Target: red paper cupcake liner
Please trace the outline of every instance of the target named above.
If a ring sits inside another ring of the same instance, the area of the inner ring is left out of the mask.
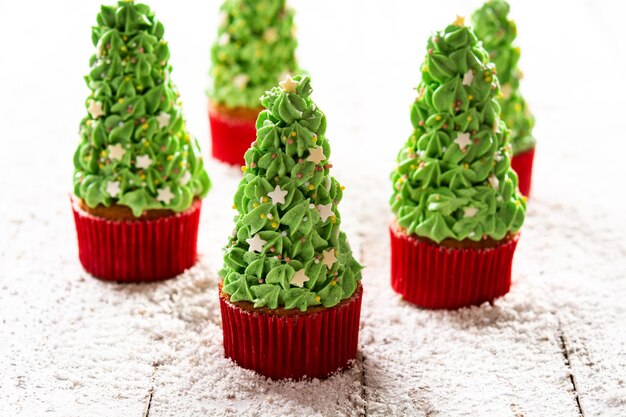
[[[225,116],[215,111],[209,110],[209,119],[211,132],[212,148],[212,154],[214,158],[232,165],[245,165],[244,155],[252,143],[256,138],[256,120],[244,119],[239,119]]]
[[[512,239],[496,247],[483,249],[451,249],[425,242],[406,235],[393,226],[390,228],[391,246],[391,287],[408,301],[421,307],[433,309],[454,309],[471,305],[477,305],[494,299],[507,293],[510,289],[512,260],[518,239],[518,234]]]
[[[336,306],[311,313],[298,312],[292,315],[280,315],[264,312],[248,311],[225,299],[220,290],[220,303],[222,319],[225,356],[232,359],[241,367],[253,370],[264,376],[274,379],[324,378],[336,371],[347,366],[350,360],[356,359],[362,295],[361,285],[352,297]]]
[[[197,257],[197,240],[201,201],[196,199],[192,206],[184,212],[154,220],[114,221],[94,216],[81,209],[73,199],[72,206],[78,239],[79,259],[85,270],[99,279],[126,282],[141,282],[162,280],[176,276],[195,264]]]
[[[535,148],[529,150],[513,156],[511,163],[512,167],[517,173],[518,177],[519,191],[525,196],[529,196],[531,187],[532,177],[532,171],[534,158]]]

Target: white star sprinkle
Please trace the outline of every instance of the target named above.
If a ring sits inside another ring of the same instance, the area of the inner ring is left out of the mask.
[[[492,188],[497,189],[495,190],[499,189],[499,182],[498,178],[494,175],[493,174],[487,178]]]
[[[102,103],[93,100],[89,102],[88,111],[94,120],[104,115]]]
[[[118,196],[121,191],[120,184],[118,181],[109,181],[107,184],[106,190],[109,195],[114,198]]]
[[[276,29],[274,28],[269,28],[263,33],[263,38],[266,42],[271,43],[272,43],[278,40],[278,33]]]
[[[292,79],[290,75],[287,75],[285,79],[283,81],[279,82],[280,87],[282,87],[284,91],[288,92],[289,93],[294,93],[298,84],[298,82]]]
[[[169,187],[157,190],[158,196],[157,195],[157,200],[161,202],[166,204],[170,204],[171,200],[176,196],[172,193],[170,187]]]
[[[224,33],[218,39],[218,44],[219,46],[223,46],[227,45],[230,40],[230,38],[228,34]]]
[[[156,118],[160,128],[163,128],[169,126],[171,115],[167,113],[163,112],[161,112]]]
[[[469,133],[465,133],[457,132],[457,137],[454,141],[459,147],[462,151],[464,151],[466,147],[472,143]]]
[[[276,205],[279,203],[281,204],[285,204],[285,198],[288,193],[288,191],[286,190],[282,190],[278,184],[272,192],[268,193],[268,197],[270,197],[272,201],[273,204]]]
[[[324,223],[330,216],[334,216],[334,214],[332,210],[332,203],[329,203],[325,205],[317,205],[317,208],[321,218]]]
[[[325,250],[321,253],[323,253],[322,262],[328,269],[331,269],[334,263],[336,262],[335,252],[334,248],[329,250]]]
[[[464,74],[462,84],[468,86],[472,84],[474,76],[473,71],[470,69]]]
[[[512,92],[512,88],[511,84],[507,83],[506,83],[501,86],[501,90],[500,91],[504,99],[508,99],[511,96]]]
[[[465,207],[464,210],[464,217],[474,217],[477,213],[479,211],[478,208],[474,207]]]
[[[126,151],[122,146],[122,145],[118,143],[118,144],[108,146],[110,159],[121,160],[124,155]]]
[[[309,149],[310,154],[307,158],[307,161],[310,161],[316,164],[318,164],[326,159],[326,157],[323,152],[323,148],[321,146],[317,146],[319,147]]]
[[[220,11],[218,22],[218,26],[223,27],[221,26],[225,26],[228,21],[228,15],[227,13],[222,11],[221,13]]]
[[[249,77],[247,75],[243,74],[239,74],[233,78],[233,83],[237,88],[241,90],[245,88],[249,81]]]
[[[186,171],[181,177],[179,181],[180,184],[184,186],[185,185],[191,180],[192,176],[190,172],[188,171]]]
[[[149,167],[151,165],[152,161],[149,155],[141,155],[136,158],[136,167],[141,169],[145,169]]]
[[[303,287],[305,282],[309,281],[310,279],[305,273],[305,269],[301,269],[297,271],[296,271],[294,275],[290,281],[290,284],[294,285],[301,288]]]
[[[255,234],[252,238],[246,239],[246,241],[249,245],[249,247],[248,251],[251,252],[262,252],[263,248],[263,246],[268,242],[261,238],[259,234]]]

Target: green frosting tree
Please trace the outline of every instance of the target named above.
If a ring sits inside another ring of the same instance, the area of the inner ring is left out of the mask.
[[[92,28],[92,41],[97,50],[90,60],[91,72],[84,78],[91,93],[86,101],[88,114],[80,123],[80,142],[74,156],[74,193],[91,208],[101,204],[108,206],[114,203],[130,207],[135,216],[140,216],[146,209],[169,209],[179,212],[190,207],[195,197],[204,197],[210,188],[209,177],[205,171],[196,140],[187,132],[177,89],[170,79],[169,48],[163,37],[164,29],[148,6],[131,2],[119,2],[117,6],[102,6],[97,18],[97,26]]]
[[[212,67],[211,72],[212,84],[209,90],[209,96],[212,101],[230,108],[242,107],[247,108],[259,108],[259,98],[287,74],[297,71],[295,52],[297,44],[295,39],[294,14],[290,8],[286,7],[285,0],[225,0],[221,7],[221,19],[218,30],[218,38],[211,51]]]
[[[499,117],[500,107],[496,99],[499,87],[495,69],[473,31],[464,25],[461,17],[456,22],[429,38],[426,57],[421,67],[422,79],[418,87],[418,96],[411,108],[411,120],[415,130],[398,154],[397,165],[392,174],[393,190],[391,205],[400,226],[410,235],[414,234],[439,242],[447,238],[458,240],[470,239],[476,241],[489,237],[500,241],[509,233],[518,231],[525,217],[525,200],[517,191],[517,176],[510,168],[509,131]]]
[[[512,150],[514,155],[521,153],[534,147],[536,142],[532,134],[535,120],[519,90],[519,83],[523,75],[518,66],[520,55],[519,47],[512,45],[517,35],[516,23],[508,18],[510,6],[505,0],[490,0],[473,13],[472,19],[475,32],[485,48],[489,53],[490,59],[496,66],[501,86],[501,92],[499,99],[502,109],[501,116],[511,131]]]
[[[264,107],[257,120],[257,138],[245,155],[245,174],[236,192],[234,208],[239,212],[235,218],[236,230],[225,249],[224,266],[220,273],[223,278],[223,291],[230,295],[231,301],[250,301],[257,307],[299,309],[303,311],[310,306],[321,305],[331,307],[353,294],[361,277],[361,267],[353,257],[345,233],[340,231],[341,220],[337,207],[342,198],[342,187],[329,173],[330,144],[325,136],[326,117],[309,97],[312,91],[309,76],[297,76],[292,80],[289,76],[260,99]]]

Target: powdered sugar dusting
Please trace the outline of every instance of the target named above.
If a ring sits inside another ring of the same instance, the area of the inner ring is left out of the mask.
[[[41,48],[41,37],[19,36],[20,42],[3,42],[7,56],[17,57],[20,64],[0,66],[0,79],[17,80],[5,85],[0,106],[1,125],[0,234],[0,415],[106,416],[142,416],[146,407],[150,416],[190,415],[241,416],[428,415],[579,416],[626,416],[626,329],[623,323],[626,312],[626,255],[622,159],[626,149],[610,123],[586,125],[586,120],[619,120],[619,98],[626,95],[618,82],[600,106],[594,106],[585,89],[570,89],[573,82],[553,83],[565,77],[558,64],[572,58],[571,51],[552,48],[556,41],[583,50],[604,49],[610,24],[587,31],[550,32],[552,43],[542,39],[561,5],[543,14],[519,2],[514,7],[524,49],[525,91],[538,119],[534,186],[527,219],[515,258],[513,291],[493,304],[447,312],[418,310],[402,301],[389,287],[388,221],[389,173],[397,150],[410,132],[407,107],[415,92],[406,87],[416,84],[422,45],[430,30],[450,21],[459,5],[444,1],[427,13],[399,13],[404,4],[332,2],[334,13],[323,13],[327,28],[352,28],[344,18],[358,9],[357,31],[338,35],[335,30],[319,31],[320,3],[296,1],[302,63],[313,75],[314,97],[327,115],[333,173],[346,189],[340,208],[342,225],[359,260],[366,265],[359,356],[351,368],[323,381],[271,382],[223,358],[216,272],[222,264],[221,250],[232,230],[232,198],[242,171],[214,163],[207,157],[206,84],[206,70],[198,65],[198,54],[209,50],[210,39],[198,47],[197,27],[205,27],[210,15],[217,22],[217,5],[207,2],[194,3],[194,13],[181,13],[173,2],[153,2],[172,49],[173,77],[180,88],[190,129],[199,137],[214,185],[202,208],[198,264],[174,280],[149,285],[120,285],[94,280],[80,269],[68,196],[76,126],[85,112],[82,79],[93,47],[89,43],[89,27],[99,8],[98,2],[75,2],[71,21],[54,2],[38,4],[39,13],[29,13],[30,27],[41,28],[58,48]],[[29,2],[0,2],[0,40],[24,34],[11,17],[26,14]],[[616,54],[598,53],[593,56],[608,77],[623,66]],[[568,21],[577,27],[591,27],[585,8],[568,2]],[[609,151],[590,159],[589,138],[600,139]],[[34,124],[29,108],[35,96],[46,109]],[[347,84],[333,68],[356,69]],[[47,65],[46,77],[40,77],[41,63],[64,62],[66,67]],[[322,41],[342,47],[327,50],[311,47]],[[371,30],[373,23],[393,24],[393,30]]]

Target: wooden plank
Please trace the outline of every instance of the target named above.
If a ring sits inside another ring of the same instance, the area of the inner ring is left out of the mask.
[[[584,413],[582,408],[580,399],[578,391],[578,387],[574,373],[572,367],[572,363],[570,357],[570,349],[569,344],[566,340],[566,337],[559,322],[558,334],[558,338],[560,342],[564,361],[566,365],[570,372],[569,376],[570,378],[572,393],[575,399],[577,411],[580,417],[584,417]]]
[[[66,193],[56,194],[45,206],[23,206],[19,213],[24,220],[1,259],[2,269],[0,288],[0,301],[1,333],[5,336],[0,346],[1,387],[0,415],[102,415],[127,414],[141,406],[146,382],[150,374],[150,367],[146,367],[137,352],[149,353],[154,347],[139,329],[143,326],[141,317],[132,313],[137,301],[130,287],[120,287],[84,277],[76,262],[75,235],[67,232],[73,227]],[[7,230],[4,218],[0,223],[0,230]],[[58,212],[66,214],[56,218]]]
[[[624,275],[626,271],[626,247],[623,237],[626,230],[621,220],[596,208],[592,210],[583,206],[577,210],[570,208],[561,208],[567,214],[551,220],[550,227],[558,230],[569,238],[552,250],[553,264],[559,267],[546,267],[546,274],[552,277],[554,287],[555,313],[559,320],[564,356],[570,368],[572,383],[578,395],[580,412],[586,416],[622,415],[626,409],[626,393],[624,377],[626,366],[626,331],[622,319],[626,315]],[[588,223],[587,218],[604,218],[604,224],[614,224],[613,228]]]
[[[534,232],[526,232],[517,257],[515,284],[511,293],[493,305],[448,312],[420,310],[402,301],[389,288],[389,252],[387,239],[383,238],[389,217],[384,199],[373,190],[385,190],[384,180],[367,178],[358,192],[368,193],[372,201],[359,214],[361,224],[370,231],[364,243],[365,257],[368,261],[365,279],[368,285],[364,300],[364,313],[362,337],[368,409],[372,415],[544,415],[579,416],[568,367],[564,362],[558,323],[551,310],[549,295],[538,276],[529,276],[520,259],[532,265]],[[542,223],[536,219],[529,222],[536,225]]]

